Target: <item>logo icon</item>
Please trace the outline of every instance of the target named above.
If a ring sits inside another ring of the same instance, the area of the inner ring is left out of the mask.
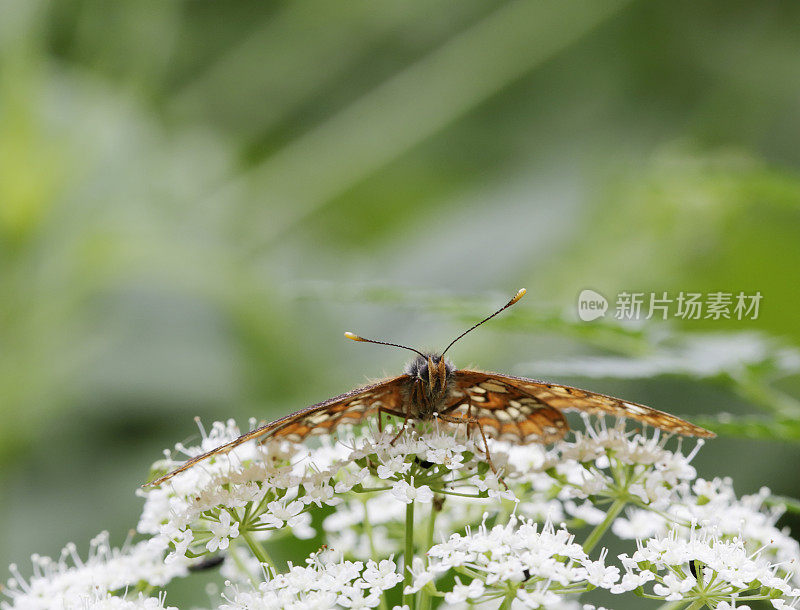
[[[578,297],[578,316],[583,321],[592,321],[604,316],[608,308],[608,301],[604,296],[593,290],[586,289],[581,291]]]

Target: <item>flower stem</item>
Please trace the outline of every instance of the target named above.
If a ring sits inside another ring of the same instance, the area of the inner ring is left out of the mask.
[[[431,505],[427,534],[424,547],[426,552],[430,549],[433,543],[433,539],[435,528],[435,522],[437,514],[441,509],[443,498],[435,498]],[[431,596],[427,589],[423,589],[420,594],[420,601],[418,610],[430,610],[432,601]],[[425,556],[426,568],[428,563],[427,554]]]
[[[588,554],[591,552],[614,521],[619,515],[627,503],[626,500],[620,498],[615,501],[609,509],[604,520],[595,527],[586,540],[583,545],[583,550]]]
[[[242,545],[234,545],[232,544],[229,551],[226,556],[231,558],[241,573],[246,575],[249,581],[253,587],[258,587],[259,582],[254,578],[242,560],[237,550]]]
[[[403,593],[402,599],[404,605],[408,605],[411,610],[415,610],[415,595],[405,593],[405,588],[411,585],[412,577],[411,568],[413,564],[414,544],[414,501],[407,504],[406,512],[405,535],[404,570]]]
[[[256,540],[251,535],[246,529],[240,532],[241,537],[247,544],[254,556],[257,558],[260,563],[269,565],[273,570],[277,570],[276,566],[264,547]]]
[[[703,600],[695,600],[692,604],[687,607],[686,610],[698,610],[706,606],[706,602]]]
[[[517,590],[515,588],[511,588],[506,595],[503,600],[498,610],[510,610],[512,606],[512,602],[516,597]]]
[[[657,608],[656,610],[679,610],[684,607],[685,602],[682,600],[679,601],[667,602]]]
[[[365,498],[362,502],[364,510],[363,526],[369,541],[370,551],[371,556],[378,562],[378,554],[377,554],[374,542],[373,531],[370,520],[369,521],[368,506]],[[388,610],[388,605],[386,599],[386,592],[383,592],[380,599],[380,606],[381,610]]]

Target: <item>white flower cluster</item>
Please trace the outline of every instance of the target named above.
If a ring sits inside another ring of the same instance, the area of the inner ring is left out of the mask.
[[[414,568],[414,582],[405,592],[413,593],[428,585],[432,594],[438,594],[433,581],[449,572],[471,575],[473,580],[465,585],[456,577],[456,586],[444,595],[446,603],[466,602],[476,603],[499,599],[510,599],[519,601],[529,608],[549,607],[560,600],[559,594],[576,594],[598,587],[609,589],[619,580],[620,568],[605,565],[603,553],[598,561],[592,561],[580,545],[574,542],[574,536],[564,528],[556,529],[548,522],[540,528],[535,522],[518,518],[512,515],[507,523],[488,528],[484,520],[475,532],[468,530],[465,535],[453,534],[445,543],[434,545],[427,553],[430,562],[426,568],[419,562]]]
[[[275,533],[287,534],[287,526],[294,536],[300,539],[314,537],[310,512],[314,507],[346,505],[357,494],[386,492],[397,508],[413,502],[431,504],[435,493],[459,493],[473,498],[514,497],[494,474],[488,473],[489,465],[479,455],[482,450],[474,440],[457,436],[436,427],[422,436],[410,429],[399,436],[390,428],[382,433],[350,438],[349,443],[335,443],[325,436],[317,448],[281,441],[260,444],[245,443],[230,453],[210,459],[176,476],[163,488],[138,492],[147,499],[138,527],[140,533],[167,536],[174,550],[169,558],[190,557],[227,548],[231,540],[250,532],[263,541]],[[199,448],[180,448],[190,457],[209,447],[218,446],[238,436],[240,432],[231,421],[226,425],[216,423]],[[170,461],[163,465],[170,467],[175,464]]]
[[[230,587],[230,592],[223,596],[227,602],[219,607],[225,610],[248,610],[281,608],[295,610],[319,609],[324,610],[337,607],[350,608],[373,608],[380,604],[382,593],[396,586],[402,579],[393,560],[369,561],[366,565],[360,561],[334,560],[330,558],[331,553],[313,554],[305,567],[289,565],[285,573],[280,574],[270,573],[268,579],[256,588]]]
[[[623,580],[638,587],[653,580],[653,594],[668,601],[686,600],[690,601],[701,600],[716,608],[721,603],[766,592],[765,599],[774,598],[773,605],[777,608],[791,608],[786,599],[797,600],[800,596],[800,590],[789,582],[787,567],[797,567],[797,557],[790,566],[771,563],[765,553],[748,551],[746,541],[740,538],[727,540],[715,534],[712,528],[690,527],[688,539],[682,529],[674,529],[667,536],[650,538],[639,542],[637,550],[630,557],[626,554],[619,556],[627,573]]]
[[[407,430],[340,429],[339,440],[322,436],[314,445],[279,441],[243,443],[232,451],[203,461],[156,488],[137,492],[146,499],[137,531],[151,539],[114,553],[101,539],[84,564],[69,549],[59,562],[35,560],[35,575],[26,582],[14,568],[3,609],[55,607],[42,599],[94,599],[79,608],[163,607],[163,597],[137,599],[138,589],[124,595],[127,586],[142,582],[151,590],[184,573],[191,559],[206,555],[227,557],[221,569],[228,585],[218,607],[233,609],[289,608],[452,607],[479,604],[504,608],[595,609],[582,603],[592,590],[720,609],[743,608],[752,601],[769,600],[778,609],[800,608],[800,545],[776,524],[783,510],[768,507],[769,490],[737,499],[730,479],[699,480],[692,461],[703,441],[684,452],[682,441],[663,434],[628,431],[623,420],[611,425],[586,418],[586,429],[550,447],[489,441],[490,467],[482,440],[439,422]],[[277,564],[271,557],[272,550],[286,538],[314,539],[328,548],[312,556],[304,566]],[[231,422],[214,424],[199,446],[175,448],[192,458],[239,436],[239,429]],[[616,560],[599,547],[604,535],[612,534],[631,547]],[[168,454],[157,469],[169,469],[182,462]]]
[[[507,447],[510,463],[508,482],[517,484],[514,488],[518,496],[527,502],[541,498],[556,498],[561,502],[544,507],[533,504],[525,508],[531,511],[546,509],[566,512],[547,515],[553,520],[562,520],[568,516],[592,523],[602,519],[603,513],[594,510],[604,502],[617,500],[644,507],[651,511],[663,511],[686,495],[697,474],[691,462],[704,441],[698,440],[692,451],[684,455],[680,449],[672,451],[665,447],[670,438],[657,430],[650,436],[626,431],[624,421],[619,419],[614,427],[608,427],[602,419],[594,425],[585,417],[586,432],[574,432],[574,440],[560,441],[549,452],[538,446]],[[574,500],[585,501],[579,506]],[[584,502],[591,498],[590,505]]]
[[[779,528],[775,525],[783,512],[783,508],[767,506],[766,501],[770,494],[769,488],[762,488],[759,493],[736,498],[731,478],[716,478],[710,481],[696,479],[692,485],[690,493],[685,493],[679,502],[672,503],[660,517],[644,509],[629,509],[626,518],[618,518],[613,525],[613,533],[622,539],[643,539],[665,536],[676,527],[686,539],[694,535],[697,524],[702,524],[703,530],[713,532],[716,538],[728,541],[739,540],[751,552],[758,551],[773,563],[791,567],[794,583],[800,587],[800,568],[796,563],[800,557],[800,543],[792,538],[787,528]]]
[[[164,606],[166,596],[162,594],[157,597],[147,597],[142,594],[130,599],[113,595],[109,593],[102,594],[97,591],[95,594],[83,596],[74,603],[67,606],[57,606],[62,601],[57,599],[57,602],[46,607],[51,608],[73,608],[83,610],[178,610],[175,606]]]
[[[0,601],[0,607],[4,610],[51,610],[123,608],[164,608],[164,598],[129,597],[125,595],[127,589],[145,581],[153,586],[163,586],[173,579],[187,574],[186,562],[176,562],[168,566],[164,561],[166,546],[162,539],[153,538],[134,545],[127,543],[120,549],[112,548],[109,543],[109,535],[104,531],[91,541],[87,560],[80,559],[74,543],[65,547],[58,560],[36,555],[32,557],[34,575],[25,580],[15,564],[10,567],[13,576],[2,591],[11,601]]]

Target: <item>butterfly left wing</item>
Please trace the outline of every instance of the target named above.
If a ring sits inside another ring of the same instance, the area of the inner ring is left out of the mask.
[[[365,418],[383,408],[396,411],[402,408],[404,400],[403,388],[409,375],[402,375],[359,388],[311,406],[248,432],[233,440],[208,452],[192,458],[171,472],[145,484],[144,486],[158,486],[176,475],[213,456],[226,454],[243,443],[256,439],[284,438],[298,443],[310,435],[329,434],[341,423],[358,424]]]
[[[668,432],[686,436],[705,437],[715,437],[714,433],[670,414],[633,402],[568,386],[508,375],[466,370],[457,371],[459,380],[457,385],[464,388],[479,387],[490,390],[511,387],[526,394],[542,405],[558,410],[575,410],[593,414],[609,415],[633,419]]]

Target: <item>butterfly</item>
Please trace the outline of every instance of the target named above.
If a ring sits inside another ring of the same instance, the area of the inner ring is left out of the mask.
[[[570,428],[562,412],[571,410],[633,419],[668,432],[686,436],[713,437],[714,433],[670,414],[633,402],[569,386],[497,373],[457,368],[443,356],[462,337],[520,300],[527,291],[522,288],[508,303],[458,336],[440,354],[424,353],[407,346],[368,339],[348,332],[344,335],[351,340],[403,348],[418,354],[407,366],[404,374],[377,382],[329,399],[252,430],[217,448],[189,460],[174,470],[146,484],[157,486],[210,457],[227,453],[249,440],[283,439],[299,442],[312,435],[330,434],[341,424],[357,424],[377,414],[380,427],[383,414],[403,418],[404,423],[435,420],[477,428],[483,438],[486,455],[491,465],[486,437],[522,444],[554,442],[563,438]]]

